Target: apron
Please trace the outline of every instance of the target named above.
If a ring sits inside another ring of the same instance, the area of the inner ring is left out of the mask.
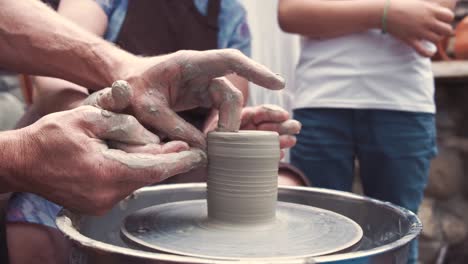
[[[207,8],[207,15],[205,16],[199,12],[193,0],[129,0],[126,16],[116,41],[116,44],[125,50],[137,55],[153,56],[175,52],[181,50],[209,50],[218,48],[218,32],[219,30],[218,19],[220,11],[220,0],[209,0]],[[205,120],[209,113],[209,109],[200,107],[192,110],[177,112],[180,116],[200,130],[202,129]],[[164,181],[164,183],[199,182],[205,181],[206,176],[203,167],[191,172],[190,176],[183,174],[177,175]]]
[[[8,199],[10,195],[8,194],[0,194],[0,263],[5,263],[5,264],[9,263],[8,252],[6,236],[5,214],[5,210]]]
[[[218,48],[218,20],[220,9],[220,0],[209,0],[206,17],[200,13],[196,7],[193,0],[129,0],[127,13],[119,34],[115,43],[125,50],[137,55],[153,56],[175,52],[181,50],[209,50]],[[209,109],[200,107],[192,110],[184,111],[177,113],[183,118],[201,131],[204,121],[209,113]]]

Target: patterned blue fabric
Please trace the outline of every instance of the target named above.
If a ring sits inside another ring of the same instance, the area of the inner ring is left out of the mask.
[[[104,38],[111,42],[115,42],[117,38],[125,18],[127,10],[128,4],[128,0],[95,0],[101,7],[106,14],[108,18],[108,27],[105,33]]]
[[[244,53],[245,55],[250,56],[251,52],[251,38],[246,16],[246,12],[242,5],[237,0],[221,0],[220,12],[218,20],[219,25],[218,42],[218,48],[232,48],[237,49]],[[95,0],[107,15],[109,20],[109,25],[105,35],[105,39],[112,42],[115,42],[125,19],[126,12],[128,5],[128,0]],[[199,12],[205,15],[207,14],[208,0],[193,0]]]
[[[15,193],[10,199],[7,210],[7,221],[12,222],[23,222],[39,224],[44,225],[50,227],[56,228],[55,222],[55,218],[62,207],[43,198],[34,194],[28,193]]]

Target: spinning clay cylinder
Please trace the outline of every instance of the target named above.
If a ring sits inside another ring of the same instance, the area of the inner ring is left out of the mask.
[[[207,200],[208,216],[211,220],[234,224],[252,225],[265,224],[274,222],[277,201],[278,167],[280,156],[279,136],[276,132],[262,131],[240,131],[238,132],[212,132],[208,134],[208,177],[207,181],[208,195]]]

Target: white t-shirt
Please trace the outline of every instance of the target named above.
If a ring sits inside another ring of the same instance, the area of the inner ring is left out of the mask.
[[[434,83],[430,59],[422,57],[412,48],[388,34],[383,34],[376,29],[340,37],[322,40],[307,38],[302,38],[302,48],[300,60],[296,72],[296,83],[293,105],[293,109],[314,107],[337,108],[370,109],[380,109],[435,113],[434,94]]]

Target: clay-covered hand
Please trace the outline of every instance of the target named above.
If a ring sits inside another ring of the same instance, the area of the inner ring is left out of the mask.
[[[111,88],[105,88],[90,95],[82,102],[82,105],[90,105],[98,108],[115,112],[121,112],[130,105],[133,94],[133,89],[126,81],[120,80],[113,83]],[[171,141],[167,143],[161,143],[158,137],[158,141],[146,144],[132,144],[128,142],[122,142],[115,140],[107,140],[108,145],[114,148],[126,151],[132,153],[144,153],[155,154],[180,151],[189,149],[188,143],[181,141]]]
[[[176,147],[151,147],[159,144],[159,138],[147,130],[132,116],[116,113],[90,106],[81,106],[72,110],[47,115],[35,123],[22,129],[17,130],[22,143],[18,144],[18,155],[21,159],[21,165],[17,172],[17,185],[15,190],[36,193],[54,202],[83,213],[98,214],[103,213],[138,188],[161,181],[171,176],[188,171],[202,165],[206,162],[206,156],[201,150]],[[112,149],[105,143],[108,141],[119,142],[125,145],[139,146],[150,146],[152,154],[130,153],[117,149]],[[100,100],[106,100],[111,105],[119,105],[119,100],[110,96],[103,95]]]
[[[175,112],[194,108],[199,106],[215,108],[219,110],[218,131],[235,131],[239,129],[241,112],[243,101],[241,92],[230,83],[224,76],[231,73],[235,73],[257,84],[270,89],[282,89],[284,85],[284,80],[261,65],[253,61],[237,50],[212,50],[208,51],[181,51],[167,55],[149,58],[138,58],[129,65],[126,65],[128,72],[124,74],[125,78],[135,90],[131,106],[131,111],[138,120],[159,132],[169,136],[169,138],[187,142],[192,146],[205,147],[206,143],[203,133],[179,117]]]
[[[296,144],[296,139],[295,135],[300,133],[301,128],[301,124],[298,120],[290,119],[289,113],[284,109],[275,105],[266,104],[253,107],[243,107],[241,114],[241,121],[240,130],[265,130],[278,132],[280,136],[280,145],[281,149],[290,148]],[[205,125],[204,134],[215,129],[218,121],[216,117],[212,117],[209,123]]]
[[[296,137],[293,135],[299,134],[301,129],[301,124],[298,120],[290,119],[289,113],[284,109],[275,105],[265,104],[260,106],[250,107],[245,107],[242,112],[241,130],[261,130],[278,132],[280,136],[280,145],[281,149],[293,147],[296,143]]]
[[[387,31],[414,48],[419,53],[423,56],[429,57],[433,55],[435,51],[431,50],[426,47],[425,40],[437,44],[443,37],[452,35],[453,31],[451,24],[454,18],[454,13],[448,8],[443,6],[435,1],[421,0],[390,0],[387,18]]]

